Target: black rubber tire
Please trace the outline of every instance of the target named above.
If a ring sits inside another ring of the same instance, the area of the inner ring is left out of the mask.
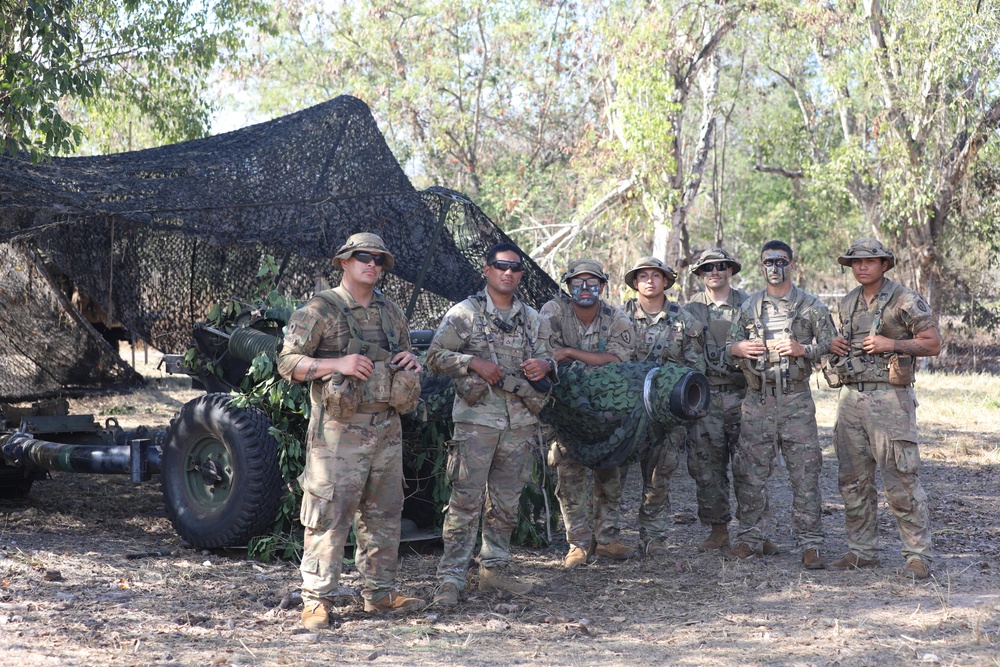
[[[167,513],[176,531],[193,546],[199,548],[222,548],[246,545],[251,538],[267,534],[272,527],[285,494],[285,488],[279,465],[277,441],[269,434],[270,421],[260,409],[232,407],[229,394],[208,394],[186,403],[172,420],[163,447],[161,485]],[[217,464],[219,481],[207,481],[201,472],[207,459]]]

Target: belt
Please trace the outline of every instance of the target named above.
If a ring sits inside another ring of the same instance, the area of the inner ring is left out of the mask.
[[[793,382],[785,382],[785,391],[781,393],[780,388],[772,384],[766,385],[763,389],[763,393],[768,393],[775,397],[779,394],[797,393],[809,390],[809,382],[799,381]]]
[[[390,407],[388,403],[375,403],[367,404],[363,409],[359,409],[346,421],[357,424],[358,423],[374,425],[388,419],[395,413],[394,409]]]
[[[898,387],[886,382],[845,382],[844,385],[852,388],[860,392],[866,392],[882,390],[894,389]]]

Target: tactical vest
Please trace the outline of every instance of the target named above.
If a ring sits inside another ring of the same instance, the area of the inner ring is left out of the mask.
[[[693,301],[688,304],[689,308],[695,307],[704,308],[708,326],[706,332],[705,345],[706,374],[711,385],[736,384],[740,386],[745,385],[745,379],[741,373],[733,371],[726,362],[726,349],[732,322],[724,318],[711,316],[711,304],[698,301]],[[731,293],[736,297],[734,305],[737,314],[746,297],[745,293],[732,288]],[[708,302],[708,296],[701,296]]]
[[[765,386],[779,376],[787,388],[792,383],[801,383],[807,380],[811,370],[805,357],[789,357],[780,355],[769,348],[767,352],[755,360],[741,358],[739,363],[749,384],[755,388]],[[819,299],[800,290],[798,300],[790,303],[782,333],[785,338],[792,338],[796,321],[801,313],[815,304]],[[762,309],[766,290],[762,290],[753,296],[750,308],[753,319],[751,326],[747,327],[748,336],[750,340],[766,341],[766,329],[762,321]]]
[[[393,371],[389,366],[389,362],[400,350],[399,341],[400,332],[394,329],[387,307],[379,307],[380,318],[377,323],[371,318],[363,325],[358,321],[344,297],[332,289],[315,294],[345,316],[351,333],[349,342],[340,355],[361,354],[372,360],[374,367],[369,379],[361,384],[363,395],[362,403],[382,403],[388,401],[391,391]],[[335,377],[330,380],[335,383],[342,380]]]
[[[901,285],[887,279],[876,298],[876,308],[874,312],[867,309],[858,313],[858,307],[862,297],[862,288],[859,287],[849,293],[842,305],[840,317],[844,337],[851,343],[851,355],[841,363],[837,364],[837,372],[843,381],[851,383],[870,382],[887,382],[889,378],[889,366],[891,354],[883,355],[864,354],[863,342],[866,337],[880,334],[884,320],[883,315],[887,305],[900,289]]]
[[[665,358],[673,363],[684,365],[682,347],[684,332],[684,322],[679,319],[681,308],[677,302],[669,302],[667,309],[667,315],[658,323],[653,321],[658,313],[647,319],[640,319],[630,315],[636,330],[637,337],[635,355],[635,361],[658,361]],[[635,313],[640,306],[637,299],[631,299],[624,305],[627,313]],[[651,322],[640,332],[637,328],[645,322]]]
[[[563,337],[563,343],[565,347],[574,348],[589,352],[605,353],[610,335],[610,326],[602,330],[598,335],[598,344],[596,349],[588,349],[583,346],[583,341],[578,332],[581,324],[573,309],[571,300],[560,295],[560,325]],[[600,301],[598,318],[603,317],[610,319],[614,316],[613,307]]]
[[[492,320],[487,312],[487,296],[480,294],[468,296],[476,311],[475,327],[481,327],[485,334],[492,361],[506,371],[521,374],[520,364],[530,358],[538,337],[532,336],[524,307],[515,316],[513,322],[507,323],[502,320],[498,312]]]

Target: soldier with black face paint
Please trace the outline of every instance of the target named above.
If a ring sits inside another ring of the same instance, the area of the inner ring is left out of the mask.
[[[546,303],[541,310],[541,315],[549,320],[554,357],[558,365],[577,362],[593,366],[631,360],[636,338],[632,323],[623,311],[601,301],[600,295],[608,279],[602,264],[595,259],[580,259],[570,263],[562,278],[570,293],[569,299],[563,295]],[[591,471],[574,459],[562,444],[554,441],[549,453],[549,462],[556,470],[558,479],[556,493],[560,503],[570,549],[564,561],[564,568],[570,569],[583,565],[596,547],[596,554],[622,561],[635,555],[633,550],[618,540],[621,496],[621,481],[618,467]]]

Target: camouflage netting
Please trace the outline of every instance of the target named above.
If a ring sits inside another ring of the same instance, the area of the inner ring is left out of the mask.
[[[401,305],[410,308],[412,328],[434,328],[446,308],[481,286],[482,254],[495,242],[508,239],[477,207],[460,194],[439,188],[416,192],[388,148],[366,104],[347,95],[297,113],[223,135],[148,150],[94,157],[59,159],[36,165],[21,159],[0,157],[0,269],[6,277],[0,290],[0,400],[15,401],[77,393],[141,381],[90,325],[123,325],[131,337],[166,352],[182,353],[189,345],[193,323],[204,319],[213,304],[255,292],[262,255],[271,254],[284,266],[279,288],[303,299],[314,291],[318,279],[339,280],[329,258],[351,232],[372,231],[381,235],[396,256],[396,266],[382,287]],[[530,261],[519,295],[537,308],[559,290],[555,282]]]

